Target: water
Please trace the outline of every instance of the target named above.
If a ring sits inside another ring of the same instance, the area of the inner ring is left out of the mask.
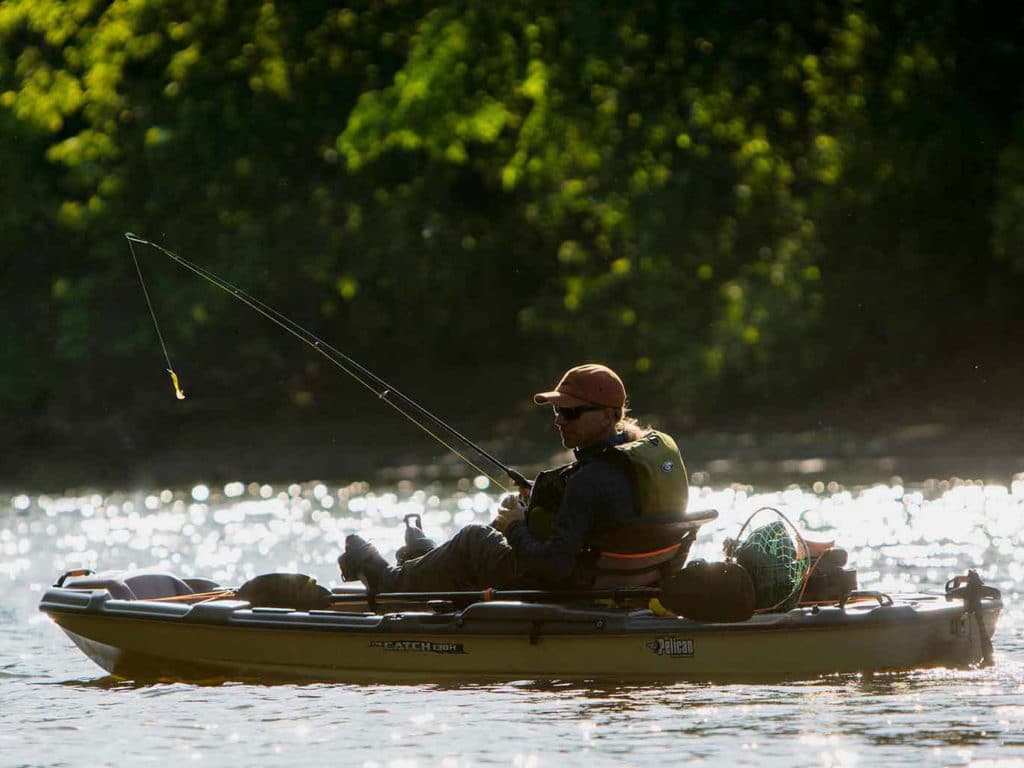
[[[952,480],[905,484],[898,477],[850,489],[834,483],[771,490],[746,486],[692,488],[691,508],[718,508],[721,517],[702,532],[692,556],[719,559],[721,544],[762,504],[776,506],[817,538],[835,539],[848,550],[863,587],[941,591],[946,579],[975,566],[1008,600],[994,642],[997,666],[982,670],[934,670],[870,676],[845,676],[778,685],[617,685],[522,681],[501,684],[456,686],[250,685],[136,684],[104,676],[36,607],[43,590],[64,569],[157,567],[188,576],[208,576],[230,585],[271,570],[308,572],[325,585],[339,584],[335,561],[345,534],[358,530],[390,553],[401,544],[402,516],[419,511],[429,534],[441,539],[468,522],[486,522],[496,497],[482,478],[461,481],[460,488],[309,484],[282,487],[254,484],[56,496],[0,495],[0,766],[99,766],[163,764],[291,766],[325,764],[364,766],[624,766],[699,761],[740,765],[1009,765],[1024,762],[1024,613],[1018,585],[1024,581],[1024,475],[1001,485]]]

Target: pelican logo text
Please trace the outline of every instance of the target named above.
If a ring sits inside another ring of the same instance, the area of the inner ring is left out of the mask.
[[[694,641],[691,639],[682,639],[674,637],[669,637],[665,638],[660,638],[647,642],[648,649],[660,656],[667,656],[675,658],[691,658],[694,654]]]
[[[440,654],[467,654],[463,644],[459,643],[410,640],[396,640],[394,641],[370,641],[370,647],[380,648],[386,651],[398,651]]]

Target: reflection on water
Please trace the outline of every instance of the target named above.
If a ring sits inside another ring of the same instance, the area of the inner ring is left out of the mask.
[[[346,534],[357,531],[391,554],[402,542],[402,518],[409,513],[419,513],[429,534],[442,539],[467,523],[489,521],[495,496],[488,492],[486,478],[477,478],[453,491],[439,486],[413,488],[410,482],[382,492],[360,483],[335,488],[322,483],[293,484],[285,487],[235,482],[213,489],[201,484],[187,490],[30,497],[22,494],[6,500],[8,512],[0,518],[0,580],[48,582],[62,570],[81,567],[96,569],[150,567],[236,584],[267,570],[310,572],[325,583],[337,579],[335,562]],[[1024,576],[1024,561],[1017,554],[1024,512],[1024,479],[1015,479],[1010,487],[957,480],[933,481],[908,489],[895,477],[889,483],[850,489],[831,482],[761,494],[748,486],[693,488],[690,509],[715,508],[721,516],[703,530],[693,555],[716,558],[723,537],[736,533],[754,511],[768,505],[783,511],[812,538],[832,540],[847,549],[864,582],[878,583],[883,589],[909,589],[924,585],[940,586],[949,575],[983,565],[988,582],[1010,588]]]
[[[733,535],[763,505],[776,507],[814,539],[834,540],[848,551],[862,586],[890,590],[940,591],[946,579],[975,566],[1008,600],[994,643],[998,662],[992,669],[839,676],[782,685],[621,685],[540,681],[464,685],[276,685],[211,679],[206,686],[173,682],[139,685],[105,676],[35,609],[43,589],[63,570],[151,567],[236,585],[262,571],[300,571],[328,585],[340,584],[335,562],[346,534],[358,531],[391,555],[402,542],[402,518],[418,512],[428,534],[441,540],[466,523],[488,521],[496,498],[484,478],[464,479],[458,487],[308,483],[277,486],[256,483],[126,492],[0,496],[0,728],[0,764],[61,764],[126,765],[167,759],[269,765],[335,762],[362,766],[575,765],[634,765],[641,762],[699,760],[749,765],[966,764],[1024,760],[1024,619],[1018,586],[1024,574],[1024,475],[1002,486],[955,479],[905,484],[897,477],[862,487],[823,482],[768,491],[745,485],[692,487],[691,508],[717,508],[721,516],[702,531],[692,556],[719,559],[723,538]]]

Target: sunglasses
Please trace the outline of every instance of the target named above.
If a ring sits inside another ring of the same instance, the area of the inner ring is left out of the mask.
[[[607,410],[607,406],[592,405],[594,406],[582,405],[573,407],[553,406],[553,411],[556,417],[562,417],[569,421],[577,420],[584,412],[603,410]]]

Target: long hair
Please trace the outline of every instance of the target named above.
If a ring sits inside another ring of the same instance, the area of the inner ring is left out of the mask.
[[[629,410],[627,407],[619,408],[617,415],[618,419],[615,428],[617,432],[624,433],[630,442],[639,440],[653,429],[650,426],[642,427],[636,418],[627,415]]]

